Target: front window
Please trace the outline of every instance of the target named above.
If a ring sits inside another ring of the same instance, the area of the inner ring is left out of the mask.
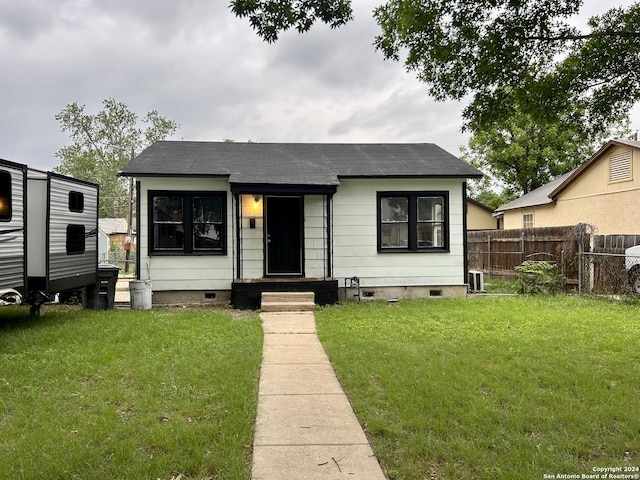
[[[183,197],[162,196],[158,196],[153,199],[154,250],[184,250]]]
[[[177,254],[226,254],[225,238],[226,200],[226,192],[149,192],[150,217],[152,225],[150,240],[150,251],[154,253]]]
[[[523,217],[523,228],[532,228],[534,227],[534,223],[533,214],[524,214]]]
[[[223,228],[223,218],[222,199],[218,197],[195,197],[193,200],[193,244],[195,250],[199,250],[218,249],[222,248]]]
[[[395,197],[390,196],[381,198],[381,226],[382,248],[405,248],[409,245],[408,228],[409,221],[408,206],[408,197]]]
[[[440,196],[430,196],[428,197],[418,197],[417,201],[418,211],[417,225],[418,233],[418,247],[444,247],[443,233],[444,229],[444,197]]]
[[[448,192],[378,192],[378,251],[448,251]]]

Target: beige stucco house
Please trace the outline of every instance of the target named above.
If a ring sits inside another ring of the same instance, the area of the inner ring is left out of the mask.
[[[582,223],[594,225],[598,234],[640,234],[640,142],[632,140],[611,140],[604,145],[580,167],[496,210],[495,214],[502,217],[504,229],[528,228],[571,225]]]
[[[491,230],[499,228],[499,222],[497,218],[492,215],[494,210],[477,201],[467,197],[467,230]]]

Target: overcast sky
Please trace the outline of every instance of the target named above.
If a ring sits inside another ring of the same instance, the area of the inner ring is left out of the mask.
[[[142,118],[151,109],[181,124],[173,139],[218,141],[228,138],[238,141],[281,142],[434,142],[457,156],[469,138],[460,132],[462,104],[453,102],[439,103],[428,98],[425,88],[401,64],[387,61],[371,46],[378,29],[370,13],[383,0],[353,0],[355,21],[333,32],[323,25],[315,25],[308,34],[287,33],[275,44],[262,43],[245,20],[237,19],[229,10],[227,0],[0,0],[0,42],[2,111],[0,117],[0,157],[47,170],[58,164],[54,153],[70,141],[53,117],[72,101],[86,105],[85,113],[98,113],[104,99],[111,97],[127,105]],[[614,5],[600,0],[588,0],[584,19]],[[632,118],[632,129],[640,128],[640,118]],[[630,4],[631,0],[614,0],[616,4]]]

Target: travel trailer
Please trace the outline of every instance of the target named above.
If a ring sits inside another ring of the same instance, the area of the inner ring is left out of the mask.
[[[0,166],[0,237],[3,246],[0,255],[1,279],[0,288],[17,290],[31,306],[32,313],[38,312],[40,305],[58,292],[96,286],[98,278],[98,250],[97,246],[98,202],[98,185],[58,174],[34,169],[18,164],[2,160]]]

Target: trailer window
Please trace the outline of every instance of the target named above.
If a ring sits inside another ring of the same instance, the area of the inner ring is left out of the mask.
[[[70,191],[69,194],[69,207],[68,207],[71,212],[75,212],[82,213],[84,209],[84,197],[83,193],[74,191]]]
[[[68,255],[83,254],[85,251],[85,238],[86,238],[84,225],[71,224],[67,225],[66,234],[66,251]]]
[[[0,171],[0,221],[11,221],[11,174],[6,171]]]

